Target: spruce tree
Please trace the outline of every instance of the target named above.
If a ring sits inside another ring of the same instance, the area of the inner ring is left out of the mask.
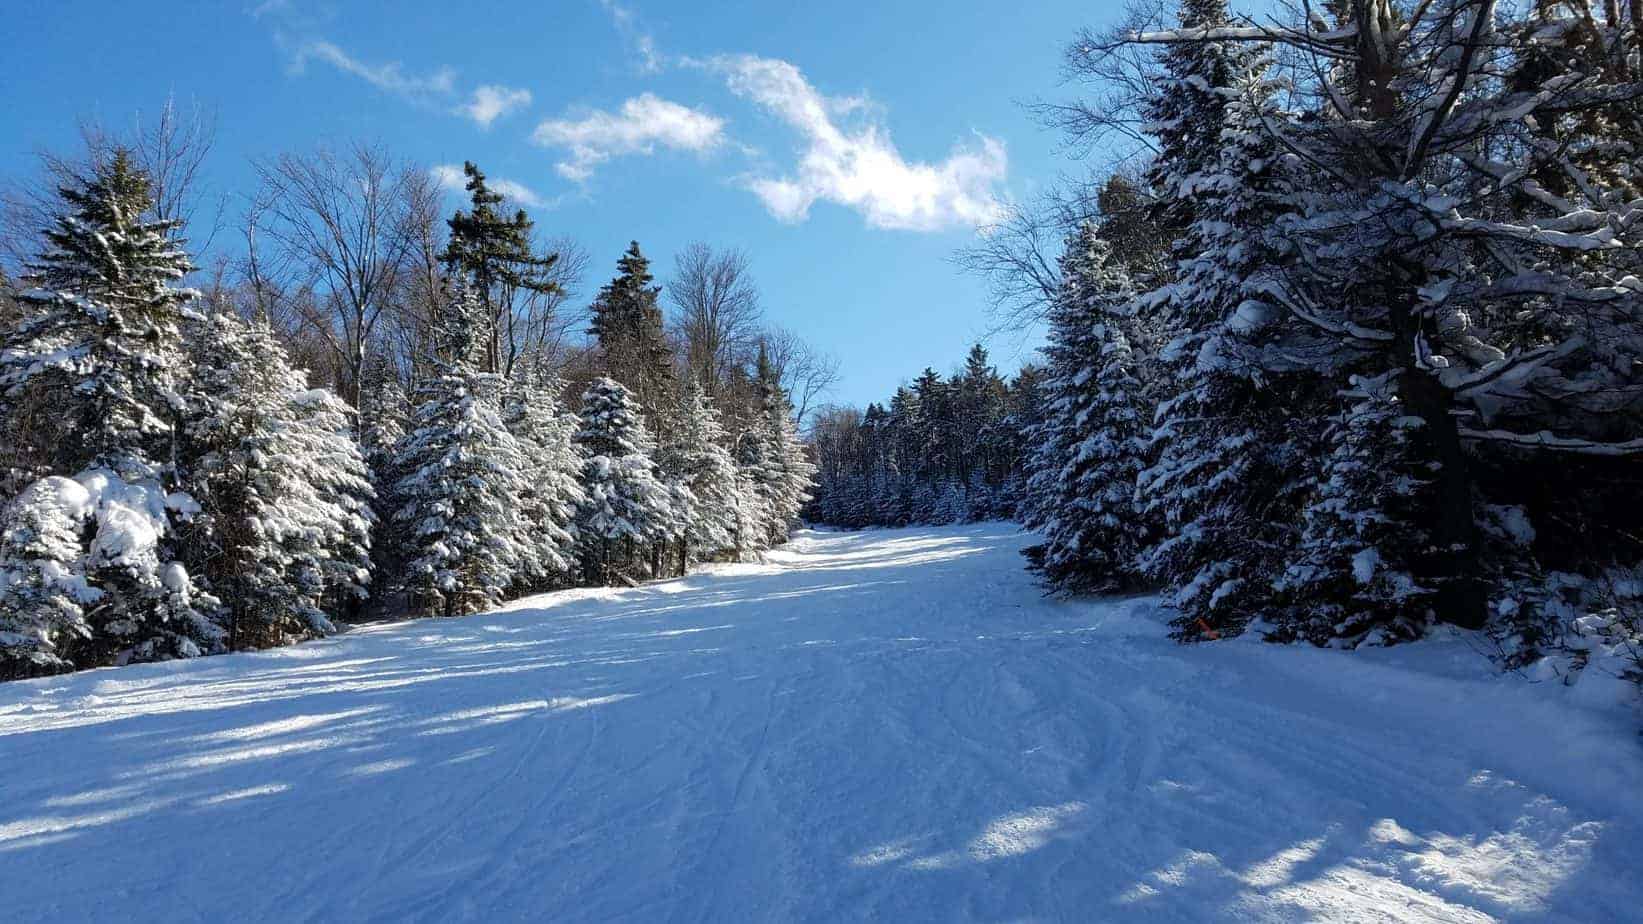
[[[1052,310],[1050,344],[1045,351],[1050,362],[1049,409],[1039,434],[1031,491],[1036,497],[1025,524],[1044,533],[1044,543],[1029,550],[1030,561],[1056,589],[1069,592],[1105,592],[1134,584],[1134,558],[1148,538],[1147,522],[1136,507],[1134,495],[1144,447],[1133,358],[1122,322],[1133,306],[1133,287],[1090,222],[1071,238],[1062,261],[1062,289]]]
[[[82,544],[60,580],[76,587],[90,626],[89,635],[76,630],[53,640],[56,658],[79,666],[197,655],[219,647],[224,633],[213,619],[215,600],[199,590],[178,555],[178,527],[199,509],[179,487],[175,465],[175,422],[183,407],[177,376],[184,358],[180,328],[197,293],[176,285],[192,268],[172,221],[151,220],[150,183],[123,149],[96,165],[92,174],[59,189],[61,209],[46,233],[42,255],[28,264],[23,321],[10,332],[0,358],[0,386],[5,389],[8,413],[49,408],[56,422],[39,448],[35,472],[57,478],[30,496],[37,502],[10,508],[20,522],[3,526],[14,538],[13,555],[48,536],[57,556],[67,514]],[[11,608],[12,581],[0,590],[0,610]],[[28,572],[31,566],[13,556],[0,567]]]
[[[230,650],[270,646],[292,639],[331,633],[337,608],[364,596],[370,573],[371,487],[364,461],[349,433],[349,409],[329,392],[309,389],[303,374],[289,366],[282,347],[265,321],[247,322],[219,313],[188,327],[192,375],[185,435],[186,487],[204,509],[187,530],[190,562],[223,602]]]
[[[1282,152],[1263,122],[1275,116],[1263,56],[1243,57],[1251,70],[1233,76],[1235,95],[1225,104],[1218,164],[1198,175],[1192,190],[1193,221],[1186,234],[1179,281],[1166,291],[1178,328],[1165,368],[1174,391],[1159,407],[1152,436],[1153,462],[1139,479],[1141,502],[1161,523],[1165,536],[1142,553],[1140,566],[1176,610],[1176,634],[1185,639],[1216,638],[1238,633],[1249,620],[1274,608],[1271,576],[1283,570],[1286,551],[1294,546],[1303,482],[1318,427],[1305,419],[1315,403],[1313,378],[1263,354],[1264,328],[1279,312],[1270,293],[1283,245],[1271,237],[1271,227],[1294,203]]]
[[[369,356],[363,368],[360,388],[361,404],[358,413],[358,444],[366,465],[374,497],[372,508],[375,516],[375,540],[373,544],[373,568],[379,596],[400,573],[403,563],[399,556],[405,544],[397,530],[396,515],[402,500],[395,495],[397,482],[403,474],[396,467],[400,446],[410,425],[410,406],[398,373],[386,350],[379,348]]]
[[[617,262],[618,275],[601,289],[592,306],[589,332],[596,342],[600,364],[605,373],[628,388],[645,411],[646,421],[653,434],[661,434],[667,424],[660,411],[672,405],[675,390],[671,351],[666,341],[659,299],[660,287],[655,285],[649,262],[635,240]]]
[[[586,561],[584,574],[604,585],[631,564],[646,545],[664,540],[673,515],[669,490],[658,478],[656,464],[651,455],[656,444],[643,423],[641,409],[629,390],[610,378],[596,379],[584,393],[576,442],[584,460],[582,484],[586,496],[579,510],[577,522]]]
[[[562,408],[557,397],[563,389],[541,363],[534,363],[509,387],[503,414],[505,425],[518,441],[525,456],[524,487],[520,503],[540,565],[539,572],[531,577],[537,585],[560,585],[568,582],[576,571],[576,515],[586,497],[581,484],[582,462],[573,440],[579,425],[577,419]]]
[[[473,162],[465,162],[463,168],[470,200],[469,211],[458,210],[448,221],[450,236],[443,256],[450,276],[467,278],[476,299],[481,330],[474,363],[481,372],[512,374],[513,355],[503,355],[500,339],[517,293],[553,294],[561,291],[552,274],[559,258],[558,253],[538,254],[533,251],[531,239],[533,223],[522,208],[510,216],[503,216],[498,209],[505,197],[491,189],[484,175]]]
[[[692,499],[691,514],[682,533],[684,561],[703,560],[734,552],[741,504],[738,470],[735,461],[726,447],[727,435],[720,423],[718,413],[698,382],[693,380],[684,394],[668,439],[657,456],[660,473],[668,483],[685,485]]]
[[[539,550],[530,544],[530,528],[518,501],[527,489],[524,476],[525,457],[518,440],[507,430],[500,416],[501,382],[498,376],[477,372],[482,324],[478,302],[464,280],[457,278],[452,293],[434,319],[432,364],[437,373],[421,386],[412,431],[402,442],[395,467],[403,473],[393,489],[401,504],[396,514],[397,530],[407,548],[401,581],[419,609],[452,617],[496,605],[521,576],[539,567]]]

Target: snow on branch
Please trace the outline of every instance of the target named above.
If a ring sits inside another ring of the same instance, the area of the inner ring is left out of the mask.
[[[1585,455],[1616,457],[1643,454],[1643,438],[1619,442],[1604,442],[1571,437],[1561,437],[1544,430],[1529,434],[1497,429],[1487,430],[1476,430],[1462,427],[1458,430],[1462,439],[1500,443],[1528,448],[1541,449]]]

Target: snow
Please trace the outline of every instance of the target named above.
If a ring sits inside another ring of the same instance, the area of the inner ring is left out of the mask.
[[[1019,565],[1028,537],[1003,524],[858,533],[806,532],[765,564],[724,566],[677,581],[534,597],[476,617],[376,625],[279,651],[130,667],[0,685],[0,870],[8,883],[7,920],[851,920],[1626,920],[1643,902],[1643,764],[1635,712],[1495,672],[1463,635],[1352,653],[1239,641],[1183,647],[1165,638],[1164,618],[1148,597],[1073,603],[1046,598]]]

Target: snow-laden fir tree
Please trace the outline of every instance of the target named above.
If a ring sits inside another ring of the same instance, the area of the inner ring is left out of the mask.
[[[777,508],[779,541],[785,542],[794,527],[799,525],[801,512],[812,499],[816,466],[810,461],[805,444],[798,430],[798,422],[793,416],[791,406],[785,395],[778,392],[774,434],[781,469],[780,502]]]
[[[223,604],[230,650],[263,647],[330,633],[339,608],[364,597],[369,580],[372,489],[364,461],[350,434],[350,409],[328,391],[309,389],[304,374],[292,368],[271,328],[261,319],[248,323],[228,314],[216,314],[188,326],[191,376],[184,445],[185,485],[204,511],[186,529],[188,556]]]
[[[503,420],[524,451],[524,490],[518,501],[530,530],[530,544],[536,549],[539,571],[526,577],[535,585],[562,585],[572,580],[577,564],[576,516],[586,497],[581,484],[583,462],[573,441],[580,422],[560,405],[561,385],[539,361],[521,369],[507,392]]]
[[[84,579],[84,547],[80,536],[85,524],[83,488],[71,480],[52,475],[31,484],[5,507],[0,535],[0,641],[0,680],[74,669],[75,646],[92,638],[93,626],[86,609],[100,599],[100,592]]]
[[[1274,315],[1263,320],[1264,354],[1302,364],[1338,391],[1336,428],[1305,517],[1308,547],[1352,548],[1366,515],[1382,525],[1374,556],[1393,574],[1407,573],[1426,593],[1406,593],[1400,580],[1362,583],[1342,569],[1328,579],[1285,585],[1297,634],[1312,636],[1312,615],[1355,610],[1381,620],[1381,633],[1357,619],[1336,622],[1344,640],[1397,637],[1433,619],[1481,627],[1491,612],[1483,510],[1523,502],[1536,526],[1580,523],[1538,543],[1539,551],[1590,571],[1596,534],[1602,557],[1640,554],[1617,521],[1633,517],[1635,493],[1602,488],[1643,451],[1643,295],[1638,286],[1634,116],[1643,91],[1630,75],[1637,48],[1635,25],[1621,7],[1546,3],[1507,7],[1473,1],[1354,0],[1317,12],[1226,30],[1183,29],[1136,37],[1185,49],[1272,42],[1297,62],[1289,98],[1301,112],[1264,123],[1296,167],[1296,206],[1271,229],[1291,250],[1269,288]],[[1384,483],[1425,487],[1412,493],[1351,491],[1352,517],[1340,517],[1340,471],[1375,471]],[[1527,487],[1555,479],[1589,486],[1551,499]],[[1307,561],[1363,562],[1334,554]]]
[[[68,615],[61,595],[47,608],[31,605],[26,612],[63,616],[59,621],[8,627],[6,637],[25,636],[26,663],[51,668],[197,655],[220,646],[223,633],[212,617],[215,600],[199,592],[177,553],[177,526],[199,509],[178,487],[174,459],[175,421],[184,408],[176,376],[185,367],[180,328],[195,293],[176,284],[193,268],[174,234],[177,222],[150,220],[150,183],[124,151],[116,151],[88,176],[59,189],[61,208],[47,232],[41,255],[29,263],[23,321],[8,333],[0,358],[0,378],[8,414],[32,414],[26,428],[37,437],[30,468],[52,476],[47,484],[23,492],[1,528],[13,537],[0,560],[0,612],[18,613],[11,594],[37,592],[41,575],[28,550],[41,541],[54,547],[49,584],[69,588],[79,615]],[[78,536],[78,554],[64,560],[63,529]]]
[[[1247,51],[1237,45],[1208,42],[1171,44],[1161,52],[1161,67],[1144,107],[1145,129],[1151,135],[1156,151],[1145,178],[1152,194],[1151,223],[1172,240],[1186,243],[1179,237],[1197,218],[1193,204],[1200,179],[1216,171],[1225,108],[1231,96],[1228,91],[1238,76],[1247,70]],[[1196,29],[1212,30],[1229,24],[1227,0],[1180,0],[1177,16],[1183,30]]]
[[[752,482],[766,516],[763,527],[762,547],[783,544],[798,521],[799,513],[811,499],[815,467],[808,459],[787,399],[777,380],[762,343],[757,357],[755,381],[758,389],[758,414],[740,440],[738,461],[744,477]]]
[[[396,514],[396,531],[404,545],[402,583],[419,610],[451,616],[480,610],[498,603],[522,574],[540,573],[541,550],[533,546],[530,525],[519,502],[526,489],[524,451],[500,418],[501,382],[498,376],[476,371],[481,325],[478,302],[460,276],[433,321],[431,364],[435,373],[417,390],[420,403],[394,466],[403,473],[393,488],[401,506]]]
[[[673,517],[671,493],[658,477],[653,454],[655,443],[643,422],[641,409],[631,391],[610,378],[596,379],[584,393],[576,444],[583,458],[582,481],[585,497],[578,513],[577,524],[586,562],[584,574],[598,583],[609,583],[619,571],[625,572],[647,545],[664,541]]]
[[[1432,590],[1413,574],[1411,554],[1431,541],[1419,518],[1412,515],[1432,488],[1431,480],[1418,478],[1422,465],[1411,452],[1421,421],[1402,413],[1390,374],[1376,379],[1356,380],[1346,396],[1351,402],[1330,430],[1327,454],[1305,514],[1303,535],[1275,584],[1284,608],[1273,613],[1277,638],[1353,646],[1363,642],[1386,643],[1417,638],[1424,630]]]
[[[1141,552],[1141,567],[1176,610],[1175,629],[1182,638],[1220,637],[1238,632],[1251,619],[1272,610],[1272,576],[1282,570],[1286,550],[1294,545],[1300,495],[1317,426],[1298,423],[1308,409],[1306,391],[1314,377],[1261,354],[1262,328],[1278,311],[1268,291],[1281,263],[1282,242],[1271,240],[1271,227],[1289,205],[1284,153],[1263,123],[1275,114],[1263,56],[1243,57],[1251,70],[1236,76],[1224,109],[1218,164],[1198,174],[1190,188],[1191,223],[1184,238],[1177,280],[1158,294],[1169,305],[1177,331],[1163,364],[1174,390],[1158,408],[1151,440],[1154,461],[1139,477],[1140,500],[1161,525],[1164,536]]]
[[[1029,560],[1054,588],[1070,592],[1102,592],[1133,584],[1136,554],[1149,538],[1149,524],[1135,503],[1136,479],[1143,460],[1144,432],[1133,358],[1124,327],[1136,294],[1130,281],[1090,222],[1070,237],[1061,262],[1062,285],[1050,317],[1048,408],[1040,431],[1030,491],[1036,496],[1026,524],[1043,533],[1045,542],[1028,550]]]
[[[373,352],[364,365],[360,390],[361,404],[358,410],[359,447],[371,472],[373,484],[380,490],[389,487],[395,479],[392,467],[396,448],[405,435],[409,422],[409,402],[391,358],[385,350],[380,349]]]
[[[728,438],[720,422],[718,412],[698,382],[693,379],[683,395],[667,439],[656,456],[660,474],[669,484],[680,484],[688,489],[691,499],[690,514],[680,535],[683,561],[710,559],[735,552],[741,504],[737,465],[726,446]]]
[[[597,345],[600,370],[632,391],[643,410],[650,431],[655,435],[667,429],[664,410],[673,404],[675,379],[672,354],[666,340],[662,311],[658,299],[661,288],[654,284],[649,262],[635,240],[617,261],[618,274],[601,289],[590,308],[592,316],[589,331]]]

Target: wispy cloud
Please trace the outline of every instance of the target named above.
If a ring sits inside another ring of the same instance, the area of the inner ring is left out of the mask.
[[[487,176],[486,181],[488,186],[518,206],[537,208],[550,208],[558,204],[557,200],[550,200],[523,184],[509,179]],[[429,174],[440,187],[449,191],[460,192],[465,190],[466,178],[462,166],[453,164],[442,164],[430,168]]]
[[[665,61],[659,52],[653,35],[641,23],[636,13],[630,8],[614,0],[600,0],[601,5],[611,17],[618,31],[631,47],[638,67],[642,73],[651,74],[661,72]]]
[[[872,227],[925,231],[981,226],[997,218],[1000,208],[997,188],[1007,176],[1007,157],[1004,142],[978,133],[974,146],[958,145],[939,163],[908,162],[901,156],[883,125],[871,122],[851,128],[841,128],[839,118],[871,108],[862,97],[828,98],[816,90],[797,67],[785,61],[738,54],[695,63],[722,75],[731,91],[770,112],[800,135],[799,160],[787,176],[750,176],[745,183],[777,220],[795,223],[806,219],[814,202],[829,201],[858,210]]]
[[[529,106],[533,98],[529,90],[496,84],[483,84],[469,91],[460,88],[456,69],[443,65],[424,71],[414,71],[398,61],[370,62],[320,35],[326,17],[305,11],[291,0],[265,0],[247,10],[252,18],[269,23],[276,45],[287,53],[291,74],[303,74],[311,62],[319,62],[362,80],[376,89],[426,107],[442,110],[469,119],[482,128],[488,128],[497,120]]]
[[[298,45],[293,53],[291,65],[294,73],[303,73],[311,60],[318,60],[328,64],[340,71],[359,78],[380,90],[418,100],[423,100],[452,96],[455,91],[456,72],[447,66],[422,74],[407,73],[401,63],[395,62],[373,65],[357,59],[332,42],[320,39],[309,39]]]
[[[555,165],[557,173],[579,184],[589,179],[597,166],[616,156],[653,153],[658,147],[700,153],[712,150],[724,141],[724,121],[714,115],[645,93],[625,101],[617,112],[593,110],[580,117],[547,120],[538,125],[532,137],[536,143],[545,147],[565,149],[570,156]]]
[[[482,127],[487,128],[499,118],[529,106],[532,101],[532,95],[529,90],[496,85],[483,85],[474,90],[469,102],[460,108],[460,112]]]

